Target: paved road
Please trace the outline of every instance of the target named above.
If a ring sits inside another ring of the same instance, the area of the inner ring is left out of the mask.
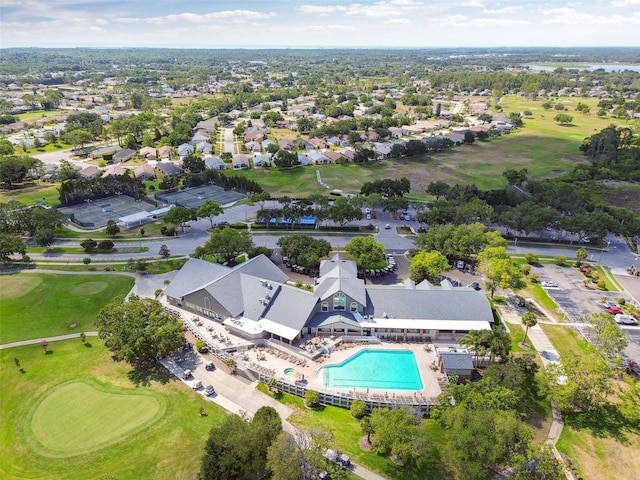
[[[234,128],[224,128],[224,152],[229,152],[227,153],[235,154],[239,153],[237,143],[233,132]]]

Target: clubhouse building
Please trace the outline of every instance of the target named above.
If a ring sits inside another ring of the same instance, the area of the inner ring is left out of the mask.
[[[355,262],[344,259],[339,253],[323,261],[312,292],[287,284],[288,276],[263,254],[232,268],[198,259],[189,259],[164,291],[168,303],[222,323],[232,333],[251,341],[270,338],[294,345],[304,338],[330,335],[352,337],[376,337],[382,340],[422,341],[441,340],[455,340],[471,330],[491,329],[493,321],[492,309],[484,293],[467,287],[453,287],[447,280],[437,287],[426,281],[416,284],[409,279],[402,285],[367,285],[358,276]]]

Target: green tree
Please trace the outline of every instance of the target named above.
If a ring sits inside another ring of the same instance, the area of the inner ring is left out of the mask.
[[[253,246],[253,242],[249,232],[245,230],[241,231],[228,227],[213,230],[209,239],[202,247],[198,247],[194,253],[194,257],[201,258],[207,255],[211,255],[221,260],[231,266],[235,264],[235,260],[239,255],[250,251]]]
[[[169,248],[167,247],[168,246],[164,244],[160,246],[159,251],[158,253],[160,257],[166,260],[170,257],[171,254]]]
[[[584,323],[589,324],[587,328],[591,336],[593,342],[603,357],[605,361],[609,362],[619,368],[622,366],[624,358],[623,353],[624,349],[628,346],[628,337],[618,326],[612,317],[606,313],[596,313],[586,316],[581,319]]]
[[[105,345],[111,350],[113,359],[117,361],[126,361],[132,364],[147,363],[166,356],[184,345],[184,335],[182,323],[164,312],[162,306],[157,300],[130,295],[126,300],[121,296],[117,297],[100,311],[95,322],[99,332],[99,337],[105,341]]]
[[[350,221],[355,220],[360,220],[362,217],[362,210],[352,205],[348,198],[340,197],[334,201],[333,205],[328,208],[328,217],[343,227]]]
[[[358,266],[364,268],[379,268],[380,264],[385,263],[385,259],[384,246],[380,243],[375,241],[374,237],[370,236],[358,236],[352,238],[350,242],[345,246],[345,250],[352,256],[354,257]]]
[[[524,168],[520,170],[511,169],[505,170],[502,175],[506,178],[510,185],[521,185],[527,181],[528,169]]]
[[[527,311],[522,315],[521,320],[522,323],[525,327],[525,334],[523,340],[523,344],[526,344],[528,329],[537,325],[537,317],[534,312]]]
[[[367,411],[367,405],[363,400],[355,399],[352,403],[350,407],[350,412],[353,417],[358,419],[362,418],[366,415]]]
[[[183,234],[184,232],[185,224],[190,221],[196,219],[196,213],[192,210],[188,208],[179,206],[174,206],[169,210],[163,218],[163,222],[169,224],[177,225],[181,227]]]
[[[573,116],[569,114],[565,113],[559,113],[554,117],[554,121],[560,125],[571,125],[573,121]]]
[[[98,245],[96,241],[90,238],[81,242],[80,245],[84,250],[86,253],[90,253],[95,251]]]
[[[279,239],[277,243],[281,250],[281,256],[288,257],[291,264],[302,265],[312,267],[318,265],[321,259],[328,256],[331,250],[331,244],[323,239],[317,239],[307,234],[290,234]]]
[[[42,228],[43,229],[38,229],[35,233],[33,237],[33,241],[40,246],[45,247],[49,247],[54,242],[55,238],[55,234],[52,229]]]
[[[312,407],[319,405],[319,398],[320,400],[319,394],[317,391],[311,390],[310,389],[305,391],[305,402],[307,406]]]
[[[587,259],[588,255],[588,251],[584,248],[581,248],[576,251],[575,255],[578,262],[582,262]]]
[[[374,432],[373,425],[371,424],[371,420],[369,416],[365,416],[361,419],[360,423],[362,432],[363,433],[367,436],[367,442],[370,446],[371,442],[371,436]]]
[[[490,332],[487,330],[471,330],[460,339],[459,343],[473,352],[475,359],[474,366],[477,366],[479,357],[484,357],[489,352],[489,344]]]
[[[451,268],[446,257],[440,252],[433,250],[431,251],[421,251],[411,259],[410,272],[410,278],[417,284],[421,283],[425,279],[435,283],[437,277]]]
[[[97,248],[99,251],[106,252],[110,252],[112,251],[114,247],[114,243],[110,240],[102,240],[97,244]]]
[[[260,209],[264,209],[264,207],[267,201],[271,199],[271,195],[267,192],[262,192],[260,193],[254,193],[254,194],[250,196],[250,201],[259,205]]]
[[[12,255],[17,254],[25,255],[26,251],[26,247],[22,239],[18,236],[4,233],[0,233],[0,260],[5,264],[9,262]]]
[[[217,216],[223,213],[224,209],[214,200],[207,200],[198,207],[196,214],[197,218],[206,218],[210,221],[211,229],[214,225],[213,219]]]
[[[120,228],[114,220],[109,220],[107,223],[105,230],[106,233],[111,236],[114,236],[120,233]]]
[[[273,478],[281,480],[299,480],[304,467],[304,454],[296,441],[295,437],[287,432],[281,432],[269,448],[267,455],[267,467],[272,474]]]
[[[504,247],[487,247],[478,256],[480,263],[479,270],[487,279],[486,285],[489,287],[492,299],[498,287],[505,288],[511,288],[519,286],[522,280],[522,272],[518,266],[513,261]]]
[[[419,464],[421,459],[425,458],[431,447],[424,424],[407,409],[401,408],[388,409],[384,408],[376,408],[371,412],[370,422],[374,431],[373,444],[373,450],[379,454],[392,454],[399,458],[406,464]]]
[[[209,433],[205,446],[205,452],[202,459],[198,478],[202,480],[220,480],[253,478],[258,473],[256,453],[249,440],[252,439],[250,424],[240,417],[235,415],[225,415],[219,423],[213,426]]]
[[[14,146],[9,140],[5,139],[0,139],[0,154],[1,156],[12,155],[14,152]]]

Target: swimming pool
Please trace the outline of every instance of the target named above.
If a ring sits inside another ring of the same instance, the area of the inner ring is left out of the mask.
[[[342,388],[405,390],[421,390],[423,385],[420,373],[414,353],[410,351],[398,350],[363,350],[339,364],[323,367],[320,371],[322,381],[327,387]]]

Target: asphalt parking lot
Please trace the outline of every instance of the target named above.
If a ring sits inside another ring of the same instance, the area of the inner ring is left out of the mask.
[[[629,302],[632,298],[623,292],[607,292],[588,289],[584,287],[583,282],[585,277],[577,270],[571,267],[561,267],[554,265],[533,266],[531,271],[537,273],[539,281],[551,280],[557,283],[558,287],[545,288],[546,292],[554,301],[558,305],[560,314],[564,313],[568,321],[581,324],[581,317],[595,313],[607,312],[600,304],[602,299],[606,297],[610,301],[616,302],[620,298],[624,298]],[[640,326],[619,326],[628,335],[629,345],[625,351],[626,356],[640,364]]]

